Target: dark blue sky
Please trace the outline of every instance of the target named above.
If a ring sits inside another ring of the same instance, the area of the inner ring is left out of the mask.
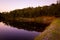
[[[53,3],[56,3],[57,0],[0,0],[0,6],[1,4],[0,8],[0,12],[8,11],[16,9],[20,9],[28,7],[35,7],[40,6],[49,5]]]

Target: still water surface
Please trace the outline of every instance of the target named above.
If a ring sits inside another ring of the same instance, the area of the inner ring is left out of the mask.
[[[32,40],[38,35],[39,35],[40,32],[33,31],[29,31],[22,29],[18,29],[13,27],[9,25],[4,24],[6,23],[0,22],[0,39],[3,40]]]

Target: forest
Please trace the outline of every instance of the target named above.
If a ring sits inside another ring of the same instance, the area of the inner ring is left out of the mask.
[[[26,8],[22,9],[18,9],[8,12],[4,12],[0,13],[0,18],[2,18],[6,20],[7,19],[12,19],[10,20],[14,19],[18,18],[16,19],[23,18],[34,18],[44,16],[51,16],[60,17],[60,4],[53,4],[49,6],[45,6],[41,7],[40,6],[35,8],[31,7]]]
[[[23,8],[23,9],[17,9],[9,12],[2,12],[2,13],[0,13],[0,21],[3,21],[3,22],[8,22],[8,24],[10,24],[9,22],[12,22],[13,23],[13,22],[28,22],[28,23],[34,22],[34,23],[40,23],[41,24],[41,23],[44,23],[44,20],[43,19],[46,18],[47,22],[46,22],[47,24],[45,26],[52,21],[51,20],[53,20],[54,18],[60,18],[60,4],[51,4],[50,6],[43,6],[43,7],[41,7],[39,6],[34,8],[34,7]],[[47,18],[51,18],[51,20]],[[50,22],[47,21],[50,21]],[[48,20],[47,19],[48,19]],[[34,24],[35,25],[35,24]]]

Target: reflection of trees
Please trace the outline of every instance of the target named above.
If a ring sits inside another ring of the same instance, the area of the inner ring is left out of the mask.
[[[2,19],[4,19],[2,21],[7,21],[5,23],[18,28],[30,29],[30,30],[33,30],[34,29],[34,30],[40,30],[40,31],[44,29],[46,25],[45,24],[42,24],[43,21],[42,20],[43,18],[41,18],[42,16],[47,16],[47,17],[50,16],[50,17],[53,16],[53,17],[60,17],[60,4],[53,4],[49,6],[43,6],[43,7],[36,7],[37,8],[29,7],[29,8],[24,8],[24,9],[17,9],[9,12],[2,12],[2,15],[0,16],[0,18],[3,17]],[[29,20],[28,20],[29,18],[33,18],[33,20],[30,20],[30,21],[34,21],[34,22],[29,22]],[[35,21],[34,21],[34,18],[35,18]],[[26,22],[27,20],[28,22]],[[39,24],[40,22],[41,24]],[[28,18],[28,19],[25,18]],[[47,23],[46,21],[45,22]],[[35,23],[35,22],[37,22]],[[40,18],[39,18],[40,17]],[[22,22],[21,22],[22,21]]]
[[[47,24],[41,24],[43,23],[39,24],[41,23],[29,22],[19,22],[13,21],[15,22],[3,22],[6,23],[8,25],[15,27],[19,29],[23,29],[33,31],[38,31],[42,32],[46,27],[47,26],[49,25]]]

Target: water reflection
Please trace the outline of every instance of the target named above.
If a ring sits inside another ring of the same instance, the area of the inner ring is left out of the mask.
[[[15,27],[19,29],[29,30],[30,31],[34,31],[43,32],[45,29],[49,24],[38,23],[34,22],[25,22],[13,21],[4,21],[5,24],[8,25]]]
[[[36,37],[40,32],[30,31],[25,30],[23,29],[19,29],[12,27],[8,25],[5,25],[5,23],[0,22],[0,40],[33,40],[35,36]]]

